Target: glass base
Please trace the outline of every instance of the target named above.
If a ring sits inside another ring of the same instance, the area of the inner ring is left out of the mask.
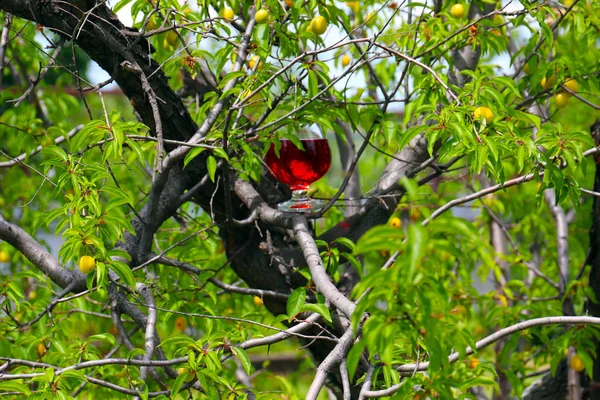
[[[292,193],[292,197],[290,200],[283,202],[278,205],[278,209],[285,212],[296,212],[300,213],[307,212],[312,212],[320,210],[324,206],[325,202],[320,200],[312,199],[307,195],[307,190],[294,190]]]

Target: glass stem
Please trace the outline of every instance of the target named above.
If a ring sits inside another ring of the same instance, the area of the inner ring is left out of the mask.
[[[291,201],[297,203],[304,202],[308,202],[309,200],[308,193],[308,189],[302,189],[298,190],[293,190],[292,193]]]

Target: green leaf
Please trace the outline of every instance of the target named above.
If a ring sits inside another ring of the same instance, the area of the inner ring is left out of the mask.
[[[193,147],[186,155],[184,159],[184,167],[197,156],[205,150],[205,148],[203,147]]]
[[[385,250],[395,250],[399,248],[405,236],[404,232],[400,229],[394,228],[387,225],[381,225],[373,228],[368,231],[360,238],[355,247],[354,254],[364,254],[369,252]]]
[[[308,93],[311,98],[316,96],[319,92],[317,75],[314,71],[309,69],[308,72],[308,76],[309,80],[308,85]]]
[[[184,335],[179,335],[181,336],[176,336],[167,338],[161,341],[161,347],[172,346],[170,347],[185,348],[192,348],[195,343],[194,339]]]
[[[344,246],[350,251],[352,252],[355,248],[355,244],[349,239],[344,237],[340,237],[336,239],[335,239],[333,243],[338,243]]]
[[[401,150],[415,137],[424,132],[427,127],[424,125],[420,125],[408,129],[402,134],[399,142],[398,149]]]
[[[51,145],[51,146],[46,147],[40,152],[44,155],[52,155],[59,158],[64,161],[67,161],[67,155],[65,151],[61,148],[55,145]]]
[[[229,156],[227,154],[224,149],[220,148],[214,148],[213,150],[212,148],[212,153],[216,156],[220,158],[225,158],[223,159],[229,160]]]
[[[308,311],[317,313],[324,317],[327,321],[331,323],[332,321],[329,309],[323,304],[305,303],[300,308],[300,312]]]
[[[45,368],[44,371],[44,375],[46,376],[47,382],[54,382],[55,372],[54,368]]]
[[[412,282],[413,277],[420,260],[423,247],[424,243],[424,231],[422,225],[413,225],[415,224],[409,226],[408,231],[408,240],[409,258],[410,262],[408,271],[407,276],[409,282]]]
[[[108,333],[100,333],[102,334],[98,334],[90,336],[87,339],[88,342],[99,341],[106,342],[112,345],[113,346],[117,346],[118,344],[117,340],[116,339],[112,334]]]
[[[0,395],[2,391],[3,392],[17,392],[29,396],[31,393],[27,386],[21,383],[14,381],[6,381],[4,382],[0,382]]]
[[[250,359],[248,355],[245,350],[242,349],[237,347],[231,347],[231,350],[234,355],[238,357],[245,371],[248,375],[251,373],[252,369],[252,364]]]
[[[347,358],[347,367],[349,375],[351,381],[354,381],[354,376],[359,362],[363,354],[364,346],[364,341],[359,341],[358,343],[354,344],[348,353]]]
[[[290,296],[287,301],[286,309],[288,318],[292,318],[297,315],[300,311],[301,307],[305,304],[306,298],[306,288],[301,287],[294,290]]]
[[[581,359],[584,365],[587,374],[592,380],[593,374],[594,361],[593,359],[590,355],[590,354],[580,349],[580,350],[577,351],[577,354]]]
[[[122,279],[125,284],[131,288],[135,288],[136,282],[133,273],[128,265],[120,261],[112,260],[109,265],[112,270]]]
[[[241,78],[246,76],[246,73],[242,71],[236,71],[238,72],[233,72],[229,73],[221,80],[219,84],[219,88],[223,88],[226,84],[228,82],[233,79]]]
[[[217,167],[217,163],[215,158],[212,155],[207,158],[207,168],[209,176],[213,183],[214,181],[215,183],[215,175]]]
[[[171,389],[171,398],[174,398],[178,397],[176,396],[185,380],[188,376],[187,372],[183,372],[185,373],[180,373],[173,384],[172,388]]]

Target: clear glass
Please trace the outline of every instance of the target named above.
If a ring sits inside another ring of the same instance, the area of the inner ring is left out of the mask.
[[[280,210],[288,212],[311,212],[319,210],[324,205],[323,201],[312,199],[308,196],[308,191],[311,184],[319,179],[327,173],[331,165],[331,154],[329,144],[318,131],[310,129],[302,129],[296,134],[304,149],[299,149],[290,139],[280,139],[279,157],[275,149],[275,144],[272,144],[266,156],[265,161],[273,176],[281,183],[289,186],[292,191],[292,199],[277,205]]]

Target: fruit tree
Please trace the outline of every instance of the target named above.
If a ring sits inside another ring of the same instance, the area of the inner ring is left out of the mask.
[[[0,395],[17,398],[393,399],[600,399],[600,119],[600,1],[594,0],[551,1],[359,1],[33,0],[0,0]],[[333,161],[330,171],[311,187],[311,197],[325,201],[323,209],[289,214],[276,207],[292,193],[269,172],[264,159],[271,147],[278,158],[283,144],[301,147],[296,133],[306,128],[326,136]]]

